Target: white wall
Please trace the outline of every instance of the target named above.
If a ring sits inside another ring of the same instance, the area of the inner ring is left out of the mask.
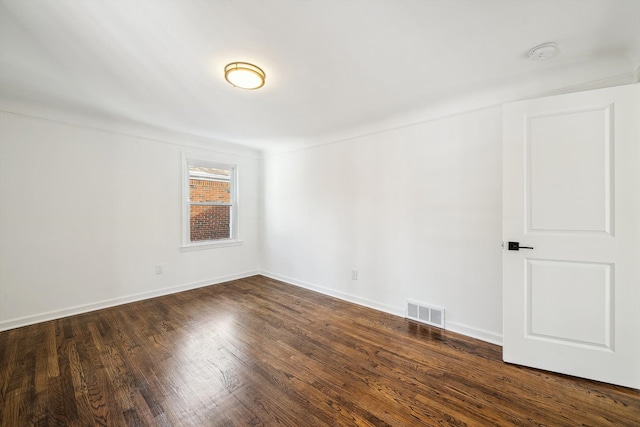
[[[490,108],[474,112],[324,146],[266,157],[263,166],[262,270],[264,274],[403,316],[406,298],[446,308],[446,328],[497,343],[501,342],[502,326],[501,243],[501,108]],[[359,270],[358,281],[350,280],[351,269]]]
[[[351,140],[264,158],[261,173],[259,155],[242,150],[193,148],[192,141],[171,143],[12,114],[0,113],[0,330],[86,310],[253,274],[261,269],[265,274],[402,316],[406,297],[447,309],[447,328],[494,342],[501,340],[501,110],[493,108]],[[181,152],[200,152],[240,167],[241,246],[180,253],[181,231]],[[165,274],[155,275],[155,264],[163,264]],[[353,268],[360,272],[357,282],[349,278]],[[262,208],[260,231],[256,217]],[[263,247],[257,248],[259,231]]]
[[[194,147],[202,146],[185,139],[184,145],[143,138],[7,113],[0,113],[0,330],[100,307],[254,274],[259,270],[258,225],[259,156],[240,150],[236,153]],[[204,154],[225,163],[238,164],[240,176],[240,246],[181,252],[181,155],[182,151]],[[155,275],[155,264],[163,264],[165,274]]]

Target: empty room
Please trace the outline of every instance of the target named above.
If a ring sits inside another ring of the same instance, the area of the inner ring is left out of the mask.
[[[640,426],[640,0],[0,0],[0,426]]]

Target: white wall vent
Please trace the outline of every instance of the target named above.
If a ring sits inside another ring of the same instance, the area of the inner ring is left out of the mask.
[[[444,308],[430,306],[412,301],[407,301],[406,318],[444,329],[445,321],[444,315],[445,311]]]

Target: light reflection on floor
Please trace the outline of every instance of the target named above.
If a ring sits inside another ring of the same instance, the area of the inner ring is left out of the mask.
[[[232,313],[216,313],[206,321],[193,322],[198,328],[183,328],[172,338],[173,356],[156,369],[156,375],[161,376],[173,395],[183,399],[181,407],[189,408],[189,412],[202,414],[207,412],[211,417],[208,421],[216,419],[216,410],[228,399],[236,399],[235,393],[251,392],[247,390],[240,390],[242,384],[248,383],[242,376],[243,369],[239,369],[242,365],[254,363],[243,347],[242,330],[237,323],[242,320]],[[188,414],[179,414],[190,422],[197,423],[206,420],[191,420]]]

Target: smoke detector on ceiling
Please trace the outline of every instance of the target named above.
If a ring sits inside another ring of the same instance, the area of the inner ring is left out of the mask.
[[[557,44],[553,42],[548,42],[550,43],[545,43],[535,47],[530,50],[528,55],[531,60],[538,61],[543,61],[551,58],[557,54],[558,50]]]

